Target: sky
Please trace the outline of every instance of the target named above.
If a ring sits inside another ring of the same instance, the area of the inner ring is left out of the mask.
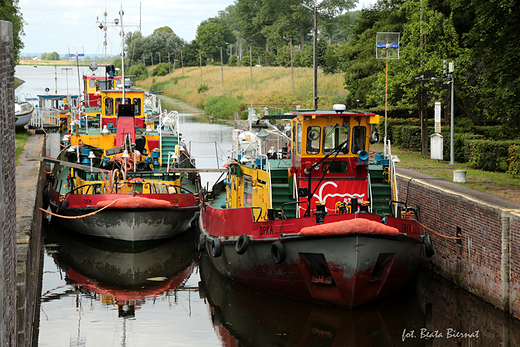
[[[122,2],[107,0],[103,1],[95,0],[88,1],[82,0],[73,3],[67,0],[19,0],[19,8],[26,23],[24,27],[25,35],[22,39],[25,46],[22,50],[22,54],[56,52],[62,55],[72,52],[78,52],[88,54],[105,54],[104,45],[104,34],[98,27],[100,21],[103,21],[105,10],[107,14],[107,22],[114,22],[114,18],[119,18]],[[181,38],[189,42],[195,39],[197,27],[204,20],[217,16],[218,12],[233,4],[235,0],[161,0],[142,2],[135,0],[125,0],[123,4],[123,23],[125,33],[136,31],[140,23],[143,36],[151,35],[156,28],[168,26]],[[108,26],[106,53],[110,55],[119,54],[121,45],[120,30],[112,26]],[[374,4],[377,0],[358,0],[357,10]]]

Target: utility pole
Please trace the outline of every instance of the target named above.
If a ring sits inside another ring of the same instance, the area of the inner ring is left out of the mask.
[[[292,85],[292,89],[293,93],[295,91],[294,78],[294,69],[293,58],[293,54],[292,37],[290,40],[290,51],[291,67]]]
[[[199,51],[199,62],[200,66],[201,80],[201,85],[203,82],[202,68],[201,59],[201,51]]]
[[[251,89],[253,89],[253,84],[252,67],[252,48],[253,47],[249,46],[250,50],[250,79]]]
[[[221,65],[221,76],[222,84],[222,88],[224,88],[223,70],[223,56],[222,47],[220,47],[220,51]]]

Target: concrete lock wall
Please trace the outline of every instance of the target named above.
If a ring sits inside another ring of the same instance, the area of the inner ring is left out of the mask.
[[[492,304],[496,307],[520,318],[520,278],[518,274],[520,269],[520,205],[490,194],[482,193],[454,183],[400,169],[397,178],[399,190],[399,201],[407,202],[409,206],[416,206],[420,207],[421,223],[428,228],[425,232],[431,236],[436,254],[431,258],[425,260],[424,264],[432,270]],[[459,236],[460,240],[453,238]]]
[[[14,67],[12,22],[0,21],[0,38],[1,42],[0,53],[0,170],[1,174],[0,181],[0,223],[1,227],[0,234],[0,346],[15,346],[17,339],[16,321],[17,323],[16,290],[16,197],[15,172],[16,168],[15,157],[15,133],[14,106]]]

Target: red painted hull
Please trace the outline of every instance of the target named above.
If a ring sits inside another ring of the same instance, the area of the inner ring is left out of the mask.
[[[215,209],[207,205],[201,212],[200,226],[206,238],[206,248],[213,264],[218,271],[225,276],[240,283],[266,291],[310,301],[349,307],[359,306],[395,292],[407,284],[416,271],[419,259],[422,253],[422,228],[415,220],[388,218],[386,225],[396,227],[400,233],[396,236],[356,233],[344,235],[318,236],[302,236],[299,230],[317,225],[313,217],[271,221],[258,223],[253,222],[250,209]],[[380,223],[380,217],[375,214],[352,214],[325,216],[325,224],[357,218],[367,219]],[[247,250],[241,255],[236,252],[237,237],[244,233],[252,236]],[[273,255],[274,242],[280,240],[285,256],[282,262],[277,263],[280,259]],[[215,249],[220,247],[222,251],[220,256],[215,256]]]

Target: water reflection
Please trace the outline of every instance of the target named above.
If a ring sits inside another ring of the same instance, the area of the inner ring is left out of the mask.
[[[47,253],[51,254],[55,262],[61,270],[66,284],[75,288],[82,296],[101,301],[103,304],[117,306],[119,313],[119,317],[135,317],[135,310],[140,308],[147,300],[152,300],[163,293],[175,291],[179,286],[183,285],[193,272],[195,267],[196,249],[196,233],[191,231],[164,242],[151,243],[133,247],[111,244],[101,240],[80,235],[70,230],[64,229],[53,224],[45,238]],[[42,296],[42,302],[60,298],[52,290]]]
[[[419,329],[425,326],[425,315],[413,290],[408,291],[360,308],[351,310],[304,302],[257,291],[230,281],[214,270],[205,254],[201,259],[200,269],[201,279],[200,288],[201,295],[205,295],[211,318],[215,331],[224,346],[376,346],[380,347],[391,346],[422,346],[427,344],[425,340],[419,342],[410,340],[402,341],[403,329]]]

